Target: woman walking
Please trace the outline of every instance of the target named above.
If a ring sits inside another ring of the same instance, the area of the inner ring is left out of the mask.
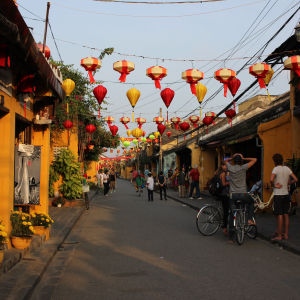
[[[186,179],[185,168],[183,167],[181,172],[179,174],[179,197],[181,198],[185,198],[185,187]]]
[[[104,191],[104,196],[108,196],[107,195],[109,191],[109,178],[108,171],[107,169],[104,173],[103,177]]]
[[[111,194],[114,192],[115,194],[116,190],[116,174],[114,173],[114,169],[112,169],[110,175],[110,180]]]
[[[148,173],[147,187],[148,189],[148,201],[153,201],[153,196],[154,184],[154,180],[151,173]]]
[[[164,191],[164,196],[165,200],[167,200],[166,195],[166,180],[165,176],[164,176],[162,171],[160,171],[158,178],[159,187],[160,191],[160,200],[162,200],[162,191]]]

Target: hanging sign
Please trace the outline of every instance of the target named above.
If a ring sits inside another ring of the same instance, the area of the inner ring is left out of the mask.
[[[34,151],[34,147],[33,145],[19,144],[18,147],[18,151],[20,152],[24,152],[32,154]]]

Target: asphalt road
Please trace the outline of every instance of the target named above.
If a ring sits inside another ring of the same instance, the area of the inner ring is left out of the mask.
[[[145,192],[140,198],[128,181],[117,180],[117,192],[106,197],[100,196],[93,199],[90,210],[85,212],[69,236],[64,247],[57,254],[34,293],[32,299],[54,300],[71,299],[131,300],[166,299],[251,299],[300,299],[300,257],[285,251],[264,241],[247,238],[242,246],[228,243],[221,230],[211,237],[202,236],[198,231],[195,224],[196,211],[172,200],[160,201],[158,194],[154,194],[154,202],[148,202]]]

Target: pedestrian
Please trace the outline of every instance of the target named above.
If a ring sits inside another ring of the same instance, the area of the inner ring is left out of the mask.
[[[221,193],[218,197],[218,199],[222,202],[223,212],[223,233],[227,236],[229,236],[228,229],[227,230],[228,223],[229,203],[230,201],[229,194],[230,176],[229,178],[227,167],[225,162],[223,160],[220,165],[216,173],[220,178],[222,183],[222,189]]]
[[[143,185],[145,181],[145,179],[141,176],[143,175],[139,174],[138,175],[136,179],[136,183],[135,188],[136,188],[136,192],[138,192],[138,188],[140,185],[141,189],[141,192],[143,192]]]
[[[162,191],[164,191],[164,196],[165,200],[167,200],[166,193],[166,179],[164,175],[163,176],[163,171],[160,171],[159,173],[158,180],[160,192],[160,200],[162,200]]]
[[[148,201],[153,201],[153,196],[154,184],[154,180],[151,173],[149,171],[148,175],[147,186],[146,184],[148,191]]]
[[[135,182],[138,175],[138,173],[135,169],[132,174],[133,174],[133,178],[132,183],[135,187]]]
[[[272,158],[274,162],[275,166],[272,172],[270,180],[271,184],[274,189],[274,214],[276,215],[277,227],[276,232],[269,237],[275,237],[271,240],[273,241],[285,239],[288,239],[289,223],[289,214],[288,216],[289,206],[290,202],[289,197],[288,185],[292,185],[293,183],[298,182],[298,179],[292,171],[287,166],[283,166],[283,158],[281,154],[275,153]],[[282,232],[283,226],[284,224],[284,235]],[[289,178],[292,177],[292,180]]]
[[[181,198],[185,198],[185,188],[186,178],[185,169],[184,166],[179,174],[179,197]]]
[[[110,176],[110,180],[111,194],[116,192],[116,174],[114,173],[114,169],[111,169]]]
[[[129,174],[129,178],[132,185],[133,184],[132,180],[133,182],[133,170],[130,170]]]
[[[240,154],[237,153],[231,158],[225,160],[226,165],[229,172],[230,180],[229,190],[230,196],[230,209],[229,232],[229,242],[233,243],[234,231],[233,220],[234,214],[234,210],[237,209],[236,201],[239,200],[243,202],[248,205],[248,225],[256,226],[253,220],[254,210],[254,201],[252,197],[247,193],[246,182],[246,174],[249,168],[255,164],[257,160],[256,158],[245,158]],[[244,160],[250,162],[243,164]],[[235,165],[231,165],[232,159]]]
[[[95,177],[97,180],[97,188],[100,189],[101,187],[101,177],[100,170],[98,170],[98,172],[95,176]]]
[[[104,196],[108,196],[107,195],[109,191],[109,177],[108,170],[105,170],[103,177],[104,191]]]
[[[150,172],[146,166],[146,170],[144,172],[146,182],[147,181],[148,173]]]
[[[192,195],[193,193],[194,188],[196,188],[196,193],[198,200],[199,200],[203,199],[200,197],[199,180],[200,174],[198,170],[198,165],[195,164],[193,169],[191,171],[189,175],[189,176],[192,179],[190,192],[189,199],[193,199]]]
[[[171,182],[172,180],[171,179],[173,175],[173,171],[172,166],[170,166],[170,170],[169,168],[167,175],[168,174],[167,188],[171,187]]]

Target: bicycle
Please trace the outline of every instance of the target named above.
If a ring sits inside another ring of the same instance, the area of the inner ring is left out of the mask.
[[[208,236],[212,235],[221,227],[219,226],[223,227],[223,210],[222,206],[221,201],[216,201],[219,202],[217,205],[212,204],[208,204],[201,208],[198,213],[196,219],[196,224],[197,228],[202,235]]]
[[[140,197],[141,193],[142,191],[143,193],[142,187],[140,184],[138,187],[138,194]]]
[[[255,239],[257,236],[257,226],[255,225],[249,225],[248,223],[247,212],[247,208],[246,204],[242,201],[240,200],[235,201],[239,208],[238,209],[234,209],[234,219],[233,217],[235,235],[238,245],[242,245],[244,240],[244,234],[246,233],[251,239]],[[254,217],[253,219],[254,223],[255,223]]]
[[[89,210],[89,201],[90,203],[89,196],[89,192],[86,192],[85,195],[85,204],[86,210]]]

